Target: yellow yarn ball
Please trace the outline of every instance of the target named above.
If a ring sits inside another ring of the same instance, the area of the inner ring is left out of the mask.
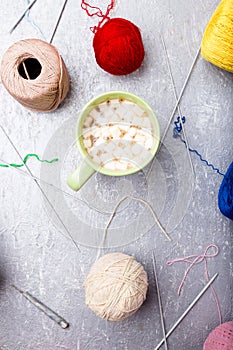
[[[209,22],[205,30],[202,41],[201,49],[201,53],[204,59],[221,68],[230,72],[233,72],[233,0],[222,0],[216,9]]]
[[[137,311],[146,298],[146,294],[148,286],[147,275],[142,265],[136,261],[134,257],[120,253],[112,253],[103,256],[94,263],[86,280],[84,286],[86,294],[86,304],[95,314],[104,319],[112,321],[120,321],[129,317]]]

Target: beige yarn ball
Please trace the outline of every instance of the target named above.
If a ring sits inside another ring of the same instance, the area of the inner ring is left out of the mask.
[[[95,314],[104,319],[112,321],[120,321],[129,317],[137,311],[145,300],[148,286],[147,275],[142,265],[136,261],[134,257],[120,253],[112,253],[103,256],[94,263],[86,280],[84,286],[86,294],[86,304]]]
[[[39,112],[47,112],[54,111],[60,104],[67,95],[69,88],[69,76],[65,65],[57,49],[52,45],[42,40],[36,39],[27,39],[16,42],[7,50],[3,56],[1,64],[1,75],[2,83],[10,94],[21,104],[28,109]]]

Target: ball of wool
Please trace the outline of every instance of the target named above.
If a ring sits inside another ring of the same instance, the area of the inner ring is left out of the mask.
[[[230,219],[233,220],[233,164],[232,162],[228,169],[221,184],[218,195],[218,205],[221,212],[224,215]]]
[[[126,75],[131,73],[138,69],[141,65],[145,54],[141,34],[139,28],[129,21],[121,18],[113,18],[108,21],[100,28],[99,28],[94,37],[93,46],[95,53],[95,57],[98,64],[102,69],[111,74],[116,75]]]
[[[148,286],[147,275],[142,265],[136,261],[134,257],[120,253],[112,253],[104,256],[97,260],[92,267],[84,285],[86,297],[86,304],[95,314],[104,319],[112,321],[120,321],[129,317],[138,310],[146,298],[146,294]]]
[[[230,0],[222,0],[219,4],[211,18],[205,30],[202,40],[201,49],[201,53],[204,59],[217,66],[230,72],[233,72],[233,47],[232,43],[233,39],[233,2]]]
[[[207,338],[204,344],[203,350],[233,350],[233,321],[231,321],[220,325],[211,332]]]
[[[65,65],[57,49],[52,45],[44,41],[37,39],[26,39],[14,43],[5,53],[2,59],[1,66],[1,75],[2,83],[10,94],[21,104],[25,107],[33,111],[44,112],[54,111],[60,104],[67,95],[69,88],[69,76]],[[26,71],[28,67],[31,71]]]

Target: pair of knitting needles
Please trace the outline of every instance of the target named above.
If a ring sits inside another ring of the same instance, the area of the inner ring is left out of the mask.
[[[192,63],[180,93],[178,97],[171,69],[166,46],[162,35],[160,34],[161,39],[166,56],[166,61],[170,78],[171,83],[173,88],[173,93],[176,100],[176,102],[167,124],[166,128],[160,141],[159,147],[157,152],[158,154],[159,150],[163,143],[168,132],[170,126],[173,120],[173,119],[177,109],[180,116],[181,118],[182,116],[180,108],[180,102],[183,96],[188,83],[190,79],[192,73],[199,57],[200,52],[201,48],[201,45],[199,46]],[[151,163],[150,167],[147,173],[146,178],[148,178],[152,170],[155,159],[156,158],[154,158]],[[192,170],[192,171],[194,175],[194,170],[190,154],[188,151],[188,155]],[[185,131],[185,128],[183,128],[184,136],[185,142],[186,140],[187,150],[188,148],[188,143]]]
[[[64,0],[64,2],[62,6],[58,17],[56,22],[51,36],[49,42],[51,44],[53,40],[57,30],[62,17],[64,11],[68,0]],[[29,11],[31,9],[36,2],[38,0],[33,0],[25,9],[19,17],[16,22],[12,27],[9,32],[11,34],[17,27],[21,21],[24,17],[28,10]]]
[[[194,306],[205,292],[207,290],[217,277],[218,273],[215,274],[204,287],[195,298],[184,312],[175,323],[170,330],[166,333],[165,323],[164,318],[161,298],[160,291],[157,274],[155,257],[154,250],[152,254],[153,268],[155,281],[157,293],[160,315],[162,330],[163,334],[163,338],[159,344],[158,344],[154,350],[158,350],[163,344],[163,342],[165,346],[165,350],[168,350],[167,338],[169,337]]]

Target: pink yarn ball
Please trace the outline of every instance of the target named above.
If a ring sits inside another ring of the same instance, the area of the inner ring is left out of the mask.
[[[207,338],[204,344],[203,350],[233,350],[233,321],[229,321],[219,326],[212,331]]]

